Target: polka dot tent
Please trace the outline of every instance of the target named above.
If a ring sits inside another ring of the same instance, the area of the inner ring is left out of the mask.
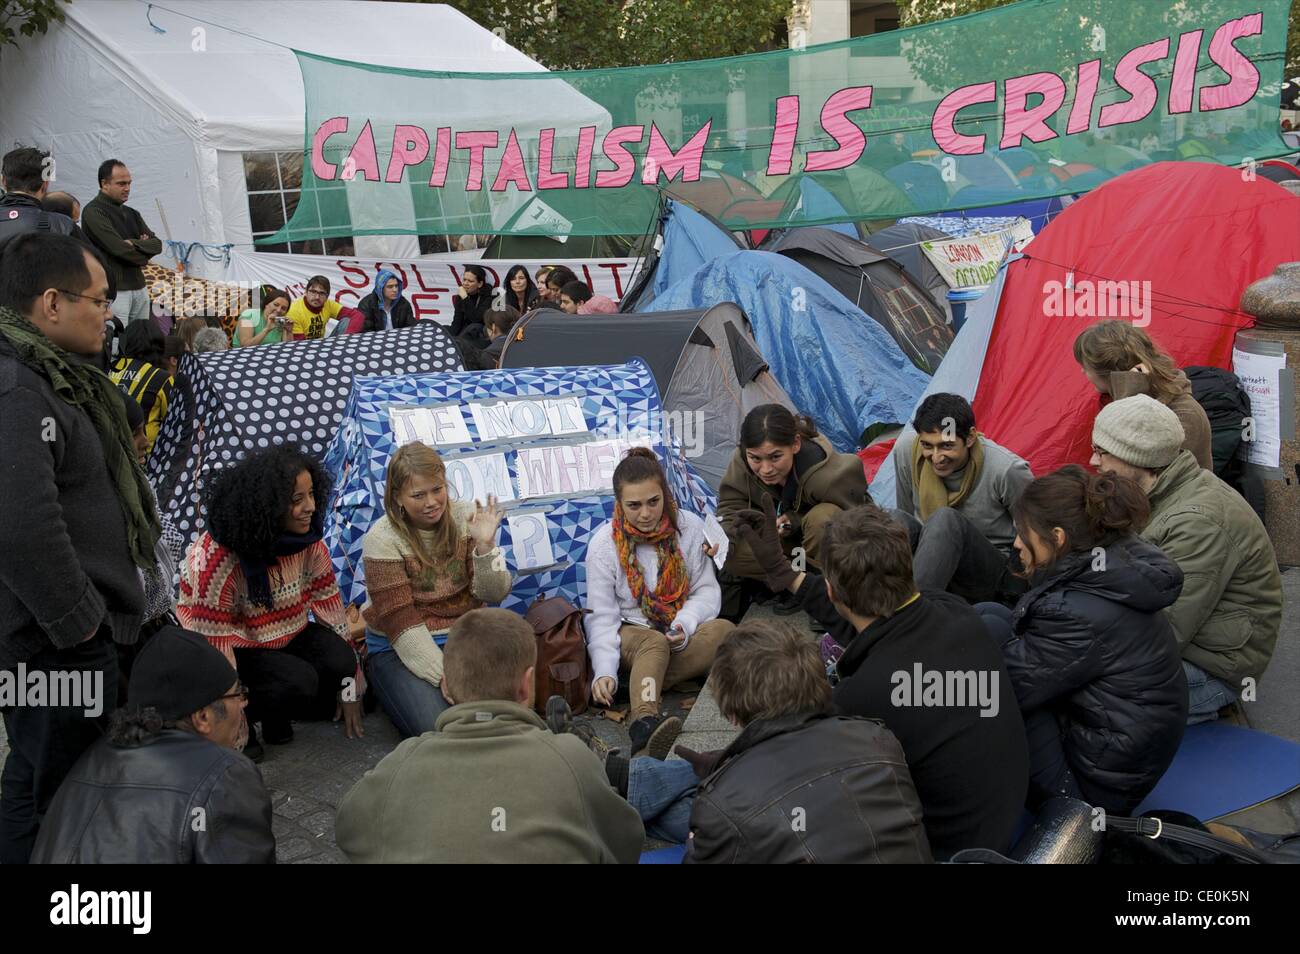
[[[397,446],[389,423],[388,406],[461,404],[521,396],[580,395],[583,418],[590,433],[581,439],[606,440],[624,437],[619,428],[642,421],[663,421],[662,407],[653,376],[641,358],[620,365],[575,368],[510,369],[469,374],[439,374],[359,378],[354,383],[343,420],[324,460],[336,482],[324,529],[344,600],[356,604],[366,598],[362,546],[365,533],[383,511],[383,490],[388,463]],[[555,564],[537,572],[519,573],[508,521],[503,519],[498,539],[515,582],[502,607],[521,612],[540,594],[564,597],[579,606],[585,605],[585,556],[590,535],[614,513],[612,492],[572,498],[522,501],[518,510],[545,511]],[[681,507],[702,516],[716,510],[716,496],[690,464],[680,446],[665,444],[661,434],[652,434],[648,442],[664,464],[675,499]],[[437,448],[446,460],[491,449],[507,452],[509,476],[519,493],[518,458],[507,443],[483,444],[471,413],[463,413],[473,444],[457,448]]]
[[[205,515],[201,502],[212,473],[257,449],[285,442],[297,443],[309,453],[322,458],[340,423],[354,379],[361,375],[382,375],[461,370],[462,365],[455,342],[441,325],[422,322],[414,328],[184,355],[179,366],[175,392],[147,468],[159,502],[188,546],[205,528]]]

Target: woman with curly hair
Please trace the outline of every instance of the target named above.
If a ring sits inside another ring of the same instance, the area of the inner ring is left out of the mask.
[[[1089,381],[1099,393],[1103,404],[1144,393],[1175,411],[1183,428],[1186,437],[1181,449],[1191,450],[1201,467],[1213,470],[1211,430],[1206,412],[1195,399],[1187,376],[1176,364],[1145,332],[1128,321],[1109,318],[1091,325],[1078,335],[1073,346],[1074,356]]]
[[[437,718],[450,704],[441,691],[443,669],[440,645],[453,623],[469,611],[504,600],[513,583],[495,539],[502,515],[491,495],[485,507],[479,502],[449,500],[444,462],[435,450],[419,442],[401,447],[392,457],[387,472],[383,515],[368,530],[362,542],[368,601],[362,612],[367,625],[368,669],[381,705],[405,738],[435,730]]]
[[[250,757],[259,760],[262,751],[252,724],[261,721],[265,741],[282,744],[292,740],[291,718],[318,719],[343,715],[347,737],[361,736],[361,680],[359,659],[321,528],[331,481],[319,462],[293,445],[279,445],[257,452],[214,476],[206,499],[208,528],[191,546],[182,565],[177,615],[183,627],[202,634],[232,662],[249,692]]]

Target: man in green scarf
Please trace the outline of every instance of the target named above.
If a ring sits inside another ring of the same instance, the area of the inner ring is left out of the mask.
[[[145,599],[137,568],[151,566],[159,529],[146,481],[135,456],[123,405],[110,381],[91,363],[102,348],[110,307],[107,276],[100,255],[71,237],[32,232],[11,239],[0,256],[0,543],[0,700],[10,748],[0,779],[0,863],[24,863],[31,853],[42,814],[75,761],[100,734],[100,723],[116,701],[118,673],[115,643],[129,645],[137,641]]]
[[[912,423],[915,433],[901,435],[894,448],[897,509],[892,514],[908,528],[914,552],[914,577],[921,590],[948,590],[972,602],[1010,599],[1024,590],[1024,583],[1012,575],[1009,563],[1016,531],[1010,513],[1013,502],[1034,478],[1025,460],[979,433],[972,408],[962,396],[938,392],[927,397],[918,408]]]

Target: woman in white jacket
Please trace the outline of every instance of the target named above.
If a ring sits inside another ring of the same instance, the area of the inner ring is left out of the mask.
[[[662,691],[679,683],[706,675],[719,645],[734,625],[718,618],[721,596],[700,517],[678,510],[657,457],[647,448],[632,448],[614,471],[613,486],[616,499],[614,518],[595,531],[589,543],[586,566],[588,647],[594,674],[591,696],[600,705],[611,706],[618,686],[620,668],[629,671],[628,687],[632,705],[631,736],[634,755],[642,750],[661,759],[680,730],[680,720],[661,718],[659,707]]]

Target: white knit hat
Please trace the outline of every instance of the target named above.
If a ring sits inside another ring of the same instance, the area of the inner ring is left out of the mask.
[[[1158,469],[1169,465],[1179,453],[1185,440],[1185,432],[1176,414],[1165,405],[1150,396],[1139,394],[1109,403],[1096,417],[1093,430],[1092,443],[1101,450],[1130,465],[1150,469]]]

